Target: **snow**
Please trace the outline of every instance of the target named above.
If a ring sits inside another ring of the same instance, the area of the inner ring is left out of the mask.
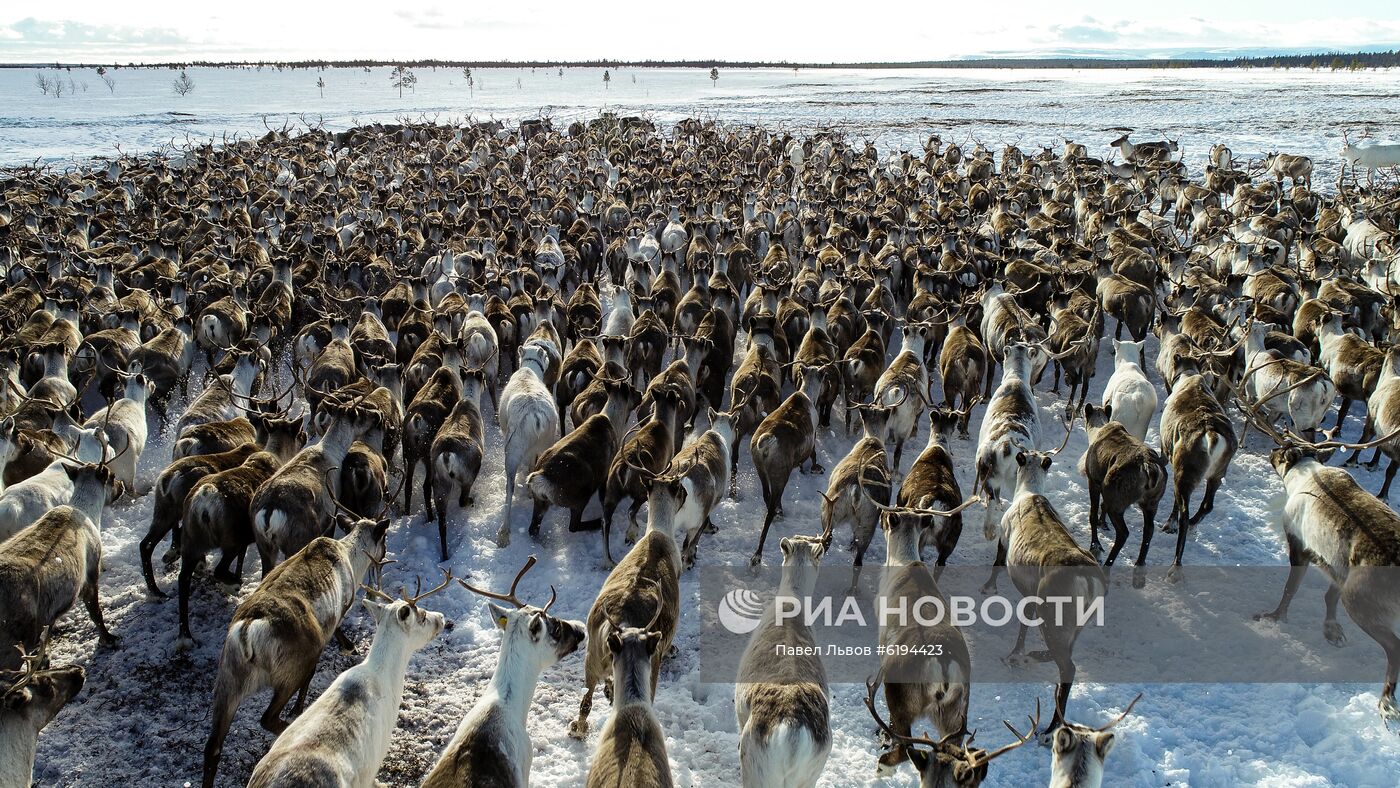
[[[197,648],[176,652],[177,602],[148,597],[139,571],[138,544],[150,520],[153,497],[121,501],[103,517],[104,567],[100,592],[107,622],[122,641],[117,649],[97,649],[94,630],[80,606],[61,621],[53,650],[55,663],[79,662],[88,668],[87,686],[41,735],[36,775],[38,785],[197,785],[218,651],[235,602],[200,575],[190,603]],[[1094,726],[1113,718],[1140,691],[1145,696],[1116,730],[1119,742],[1107,760],[1106,786],[1393,786],[1400,768],[1400,739],[1385,729],[1376,711],[1381,663],[1378,648],[1344,617],[1350,649],[1365,649],[1377,657],[1376,682],[1362,685],[1231,684],[1099,684],[1082,670],[1070,703],[1070,718]],[[538,542],[526,535],[529,503],[518,501],[512,519],[512,546],[500,551],[493,542],[504,504],[502,441],[493,417],[487,417],[487,452],[472,509],[450,513],[449,542],[453,574],[493,588],[505,588],[529,554],[540,558],[520,589],[526,599],[546,599],[551,583],[560,591],[553,613],[582,621],[605,576],[600,537],[566,532],[567,512],[551,511]],[[411,660],[399,724],[379,779],[388,786],[417,785],[495,668],[499,635],[480,599],[454,585],[426,605],[445,614],[450,627]],[[662,668],[656,702],[677,785],[709,787],[738,784],[737,733],[733,712],[733,686],[700,682],[698,616],[681,617],[676,654]],[[1275,522],[1281,485],[1266,460],[1267,444],[1253,432],[1233,462],[1214,511],[1193,534],[1186,551],[1186,565],[1277,565],[1286,562]],[[598,694],[586,744],[565,736],[582,694],[582,652],[544,672],[527,722],[535,749],[531,782],[545,786],[581,785],[610,704]],[[875,780],[876,728],[863,706],[864,686],[838,683],[831,688],[834,744],[821,786],[916,786],[917,776],[908,764],[889,780]],[[725,500],[713,515],[720,533],[701,539],[701,564],[746,564],[762,521],[762,504],[746,445],[741,452],[739,500]],[[1042,683],[974,684],[968,721],[985,747],[1005,741],[1001,720],[1023,721],[1036,702],[1053,703],[1049,681]],[[390,535],[385,590],[438,575],[436,528],[423,517],[420,502],[414,515],[397,519]],[[274,737],[256,724],[268,692],[245,701],[227,741],[218,784],[242,784]],[[1075,468],[1087,442],[1081,426],[1049,474],[1047,493],[1082,544],[1087,544],[1087,490]],[[787,515],[774,523],[765,560],[778,563],[778,538],[819,531],[819,496],[826,477],[796,474],[785,498]],[[993,763],[987,786],[1045,785],[1051,759],[1047,750],[1030,745]],[[313,697],[368,651],[372,623],[358,605],[346,620],[357,650],[347,656],[328,646],[313,682]],[[1320,639],[1321,599],[1304,591],[1278,636]],[[139,478],[148,486],[169,458],[171,431],[152,424],[152,444],[140,461]],[[995,552],[975,528],[966,528],[951,563],[987,566]],[[819,460],[832,468],[853,442],[838,425],[819,437]],[[954,441],[953,450],[963,490],[972,484],[974,442]],[[1097,399],[1112,370],[1111,345],[1104,341],[1091,395]],[[698,582],[693,571],[682,577],[683,609],[699,608]],[[1046,417],[1064,407],[1045,382],[1035,393]],[[1174,538],[1159,534],[1151,563],[1168,563]],[[866,559],[873,567],[884,561],[884,541],[877,537]],[[1125,557],[1134,555],[1140,531],[1135,511]],[[176,573],[157,570],[159,584],[173,593]],[[256,560],[251,560],[241,595],[256,586]],[[1361,469],[1362,485],[1377,490],[1380,475]],[[837,546],[826,563],[846,564],[851,557]],[[1346,435],[1360,433],[1359,413],[1355,410]],[[1059,421],[1047,417],[1047,440]],[[906,451],[905,471],[919,453]],[[914,443],[926,440],[926,421]],[[1159,521],[1171,510],[1163,500]]]

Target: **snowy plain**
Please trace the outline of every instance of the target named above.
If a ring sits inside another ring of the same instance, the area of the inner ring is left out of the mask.
[[[600,70],[567,70],[565,76],[512,70],[478,72],[472,101],[460,73],[424,72],[412,98],[398,102],[382,69],[372,73],[328,71],[327,126],[399,116],[577,117],[605,108],[645,112],[663,121],[693,114],[800,129],[837,121],[850,132],[878,137],[881,147],[913,147],[931,130],[955,140],[975,135],[995,149],[1003,142],[1056,144],[1065,137],[1105,144],[1122,125],[1182,138],[1189,163],[1222,140],[1244,157],[1276,148],[1315,155],[1324,170],[1343,128],[1374,127],[1378,137],[1394,136],[1400,112],[1393,74],[1258,72],[724,72],[716,85],[700,72],[614,71],[610,88],[602,88]],[[77,661],[89,668],[86,688],[41,735],[36,782],[46,786],[179,786],[197,782],[218,650],[236,600],[200,581],[191,602],[197,649],[177,654],[175,600],[153,601],[141,581],[136,549],[152,515],[150,495],[120,502],[104,515],[101,601],[121,647],[98,650],[92,626],[80,611],[63,619],[54,648],[55,662]],[[1381,667],[1379,648],[1344,618],[1350,649],[1372,649],[1377,657],[1376,682],[1356,685],[1235,684],[1101,684],[1082,672],[1071,702],[1071,718],[1094,725],[1109,719],[1140,691],[1145,696],[1119,728],[1106,786],[1394,786],[1400,783],[1400,736],[1384,728],[1376,711]],[[196,138],[263,131],[262,120],[318,111],[313,72],[191,71],[199,86],[183,105],[169,93],[170,72],[120,70],[116,94],[89,75],[89,91],[58,100],[37,95],[30,70],[0,70],[0,161],[72,161],[114,150],[147,151],[189,131]],[[453,573],[492,587],[504,587],[530,553],[541,559],[523,586],[536,599],[559,587],[558,613],[582,620],[606,574],[597,535],[567,533],[562,512],[547,517],[540,543],[523,534],[529,506],[516,502],[513,545],[498,551],[493,540],[504,506],[501,436],[487,415],[488,452],[472,510],[452,510],[450,540]],[[390,786],[417,785],[494,669],[499,638],[480,600],[456,587],[432,599],[452,625],[411,661],[399,725],[380,780]],[[663,666],[656,704],[678,786],[730,786],[739,782],[732,686],[700,682],[697,620],[682,617],[675,656]],[[1195,565],[1278,565],[1286,562],[1274,515],[1281,486],[1266,460],[1267,442],[1253,433],[1233,462],[1214,511],[1192,535],[1184,560]],[[582,658],[576,654],[543,674],[528,722],[535,750],[531,782],[543,786],[580,786],[609,705],[599,697],[588,743],[564,735],[582,692]],[[875,780],[876,737],[858,684],[832,686],[833,746],[823,786],[912,786],[918,778],[907,764],[894,779]],[[762,520],[762,503],[745,446],[739,463],[740,495],[715,512],[719,533],[700,542],[702,564],[746,563]],[[1037,700],[1051,700],[1050,673],[1041,681],[973,686],[969,723],[991,746],[1006,741],[1001,719],[1022,720]],[[420,497],[413,514],[398,518],[390,535],[386,588],[438,575],[435,527],[423,520]],[[241,784],[273,739],[256,724],[267,693],[246,700],[225,749],[220,785]],[[1080,426],[1051,473],[1049,495],[1081,543],[1087,543],[1087,491],[1074,465],[1087,444]],[[825,489],[826,477],[795,475],[765,558],[778,562],[777,538],[820,531],[816,491]],[[1031,745],[994,763],[988,786],[1044,786],[1049,774],[1049,751]],[[1254,625],[1281,638],[1321,641],[1322,598],[1303,594],[1284,625]],[[313,696],[365,653],[373,626],[358,609],[347,619],[358,649],[352,657],[327,648],[313,685]],[[156,426],[140,465],[141,479],[148,485],[168,460],[170,432]],[[986,566],[995,551],[969,526],[951,562]],[[819,459],[830,469],[852,442],[838,427],[820,436]],[[971,487],[974,442],[954,443],[962,489]],[[1036,391],[1051,433],[1062,402],[1043,383]],[[1097,398],[1113,366],[1106,342],[1090,395]],[[686,609],[699,607],[698,584],[692,572],[681,579]],[[1172,539],[1159,533],[1152,563],[1168,560]],[[1378,489],[1381,476],[1362,469],[1357,474],[1367,489]],[[872,567],[885,559],[878,536],[866,558]],[[1130,552],[1137,544],[1139,520],[1130,513]],[[849,554],[837,547],[826,563],[849,564]],[[244,596],[256,582],[255,560],[245,575]],[[175,573],[157,572],[162,588],[173,589]],[[1360,434],[1357,408],[1344,435]]]

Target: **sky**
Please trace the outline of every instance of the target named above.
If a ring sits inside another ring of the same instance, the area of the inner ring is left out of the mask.
[[[15,2],[0,7],[0,62],[153,62],[179,60],[324,59],[578,60],[708,59],[818,62],[903,61],[988,56],[1158,56],[1400,48],[1400,4],[1391,0],[1351,0],[1330,15],[1324,3],[1289,0],[1186,0],[1130,6],[1119,0],[1055,3],[1044,0],[987,0],[946,5],[927,1],[875,0],[833,6],[810,4],[800,13],[787,3],[722,0],[684,3],[634,0],[559,3],[534,0],[490,4],[440,1],[367,3],[362,0],[240,0],[227,5],[167,0],[69,0],[51,8]]]

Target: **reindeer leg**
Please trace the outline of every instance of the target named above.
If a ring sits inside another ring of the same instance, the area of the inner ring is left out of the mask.
[[[999,574],[1006,565],[1007,555],[1007,551],[1005,545],[999,540],[997,546],[997,551],[996,555],[989,579],[984,584],[981,589],[982,593],[987,594],[992,594],[996,593]]]
[[[550,507],[550,503],[546,500],[535,499],[529,528],[529,533],[533,538],[538,538],[540,531],[540,524],[544,515]]]
[[[1129,531],[1125,521],[1124,512],[1111,512],[1107,515],[1113,523],[1115,533],[1113,546],[1104,562],[1105,567],[1112,566],[1128,537]]]
[[[98,567],[95,563],[89,570],[87,580],[82,590],[83,601],[94,624],[99,634],[99,644],[105,647],[113,647],[117,645],[117,639],[106,627],[101,609],[99,597]]]
[[[1207,515],[1213,510],[1214,498],[1220,486],[1221,481],[1217,478],[1212,478],[1207,480],[1207,484],[1201,505],[1195,515],[1190,518],[1189,524],[1193,526],[1197,524]]]
[[[763,549],[769,529],[777,513],[777,499],[781,494],[780,490],[776,496],[772,494],[771,486],[764,476],[760,474],[760,480],[763,490],[767,510],[757,547],[750,561],[752,568],[761,565]]]
[[[1327,438],[1335,441],[1341,432],[1344,421],[1353,401],[1349,398],[1343,397],[1338,410],[1338,414],[1333,429],[1327,434]]]
[[[1132,583],[1134,588],[1140,589],[1145,586],[1145,569],[1151,541],[1154,531],[1156,508],[1155,504],[1150,508],[1143,506],[1142,511],[1144,520],[1143,531],[1140,548],[1134,571]]]
[[[1341,596],[1341,588],[1334,583],[1330,585],[1324,596],[1325,607],[1326,611],[1323,627],[1324,636],[1334,647],[1343,647],[1346,643],[1345,634],[1337,618],[1337,604]]]
[[[1257,613],[1252,618],[1257,621],[1285,621],[1290,604],[1307,571],[1308,561],[1303,545],[1300,540],[1290,535],[1286,538],[1290,563],[1290,571],[1280,601],[1274,610]]]
[[[1378,496],[1381,500],[1387,500],[1391,484],[1397,471],[1397,466],[1400,465],[1400,456],[1392,457],[1386,470],[1383,484]]]
[[[571,725],[568,732],[569,737],[581,740],[586,738],[589,726],[587,721],[591,712],[594,690],[595,680],[589,680],[586,691],[580,703],[579,716]]]

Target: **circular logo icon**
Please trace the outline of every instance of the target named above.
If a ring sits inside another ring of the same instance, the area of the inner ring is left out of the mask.
[[[721,624],[729,631],[735,634],[747,634],[756,629],[761,621],[765,607],[761,595],[754,591],[743,589],[736,589],[728,592],[722,599],[718,607],[718,617]]]

